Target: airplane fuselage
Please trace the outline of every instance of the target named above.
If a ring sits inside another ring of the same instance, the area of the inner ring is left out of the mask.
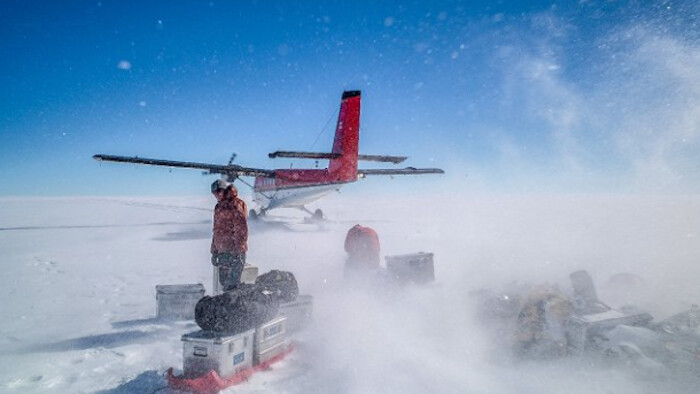
[[[353,182],[357,179],[348,180],[335,176],[326,169],[309,169],[303,170],[282,169],[274,171],[274,177],[256,177],[253,190],[253,201],[264,210],[285,207],[302,207],[322,197],[346,184]]]

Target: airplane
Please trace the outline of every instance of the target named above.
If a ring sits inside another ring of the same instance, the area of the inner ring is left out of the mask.
[[[271,158],[329,159],[328,169],[264,169],[245,167],[233,163],[234,156],[226,165],[133,157],[97,154],[92,157],[96,160],[206,170],[205,174],[220,174],[225,181],[232,182],[241,177],[254,177],[253,199],[260,211],[250,210],[249,217],[255,219],[272,209],[285,207],[298,208],[310,214],[313,219],[323,219],[323,212],[319,209],[312,212],[304,206],[317,200],[331,192],[367,176],[382,175],[443,174],[444,170],[437,168],[420,168],[408,167],[400,169],[358,169],[358,161],[372,161],[399,164],[408,158],[404,156],[366,155],[358,153],[359,142],[361,90],[343,91],[333,145],[330,153],[291,151],[276,151],[267,155]]]

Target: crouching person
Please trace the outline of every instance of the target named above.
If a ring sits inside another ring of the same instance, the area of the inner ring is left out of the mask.
[[[212,245],[211,243],[212,264],[216,267],[218,275],[218,283],[225,292],[239,285],[246,258],[248,234],[247,217],[247,208],[245,202],[238,197],[237,189],[230,183],[223,180],[217,180],[211,186],[212,194],[218,199],[214,212]],[[214,293],[219,293],[215,286]]]
[[[347,259],[345,265],[344,273],[346,279],[366,279],[369,274],[375,274],[379,271],[380,259],[380,247],[378,235],[373,229],[357,224],[349,230],[346,237],[344,246],[347,253]]]

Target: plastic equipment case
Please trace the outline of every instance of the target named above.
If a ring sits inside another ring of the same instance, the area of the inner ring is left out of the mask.
[[[182,284],[180,285],[156,285],[157,317],[162,319],[183,320],[194,319],[194,312],[196,303],[204,296],[204,286],[201,284]]]
[[[255,338],[255,330],[252,329],[235,335],[230,335],[202,330],[183,335],[181,339],[183,343],[183,359],[184,363],[183,370],[185,376],[189,378],[201,376],[214,369],[221,378],[231,377],[236,373],[253,366],[253,346]]]
[[[387,271],[390,277],[399,284],[406,284],[410,283],[417,284],[424,284],[434,282],[435,278],[434,272],[433,253],[426,253],[420,252],[418,253],[408,254],[402,255],[386,256],[386,261]]]

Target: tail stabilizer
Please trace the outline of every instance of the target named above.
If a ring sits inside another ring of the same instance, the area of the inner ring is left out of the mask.
[[[345,91],[342,96],[340,109],[332,151],[331,153],[339,156],[331,159],[329,163],[329,174],[335,181],[344,182],[352,182],[357,180],[359,136],[360,114],[361,91]]]

